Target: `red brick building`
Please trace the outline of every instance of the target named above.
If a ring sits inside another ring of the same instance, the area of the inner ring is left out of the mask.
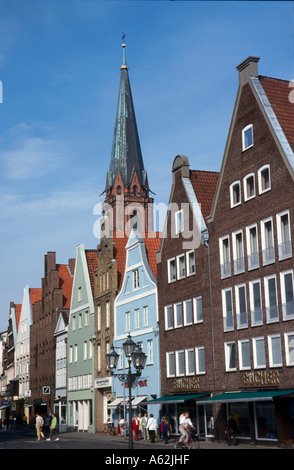
[[[59,309],[70,309],[70,304],[75,260],[71,259],[68,264],[56,264],[56,252],[49,252],[45,255],[44,268],[44,277],[42,280],[42,299],[33,305],[33,322],[30,332],[30,381],[31,397],[30,402],[34,407],[34,411],[44,414],[54,410],[55,390],[55,340],[54,333],[59,313]]]
[[[212,407],[203,408],[198,402],[214,390],[214,360],[212,334],[209,271],[207,217],[210,212],[219,173],[190,170],[187,157],[177,156],[174,161],[172,170],[173,180],[165,228],[160,249],[157,255],[158,271],[158,299],[160,343],[161,397],[153,401],[163,405],[163,413],[169,415],[173,433],[178,431],[178,417],[183,410],[189,410],[192,420],[197,421],[202,435],[210,435],[211,429]]]
[[[293,262],[292,250],[294,209],[294,107],[289,98],[289,82],[258,75],[258,57],[249,57],[237,67],[239,74],[239,86],[220,173],[219,180],[208,226],[212,269],[212,301],[215,353],[216,394],[205,403],[215,405],[216,433],[221,440],[225,435],[225,426],[229,413],[233,414],[237,422],[238,436],[253,442],[268,442],[292,448],[294,409],[293,398],[289,398],[294,391],[294,358],[293,354],[294,330]]]

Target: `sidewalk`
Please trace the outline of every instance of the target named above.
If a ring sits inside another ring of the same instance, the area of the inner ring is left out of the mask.
[[[104,435],[104,433],[71,432],[69,432],[60,434],[60,438],[73,439],[83,439],[104,441],[108,443],[112,442],[114,450],[116,447],[116,443],[121,442],[126,442],[126,449],[128,445],[128,435],[126,439],[120,436]],[[195,442],[195,449],[226,449],[230,450],[232,449],[239,450],[244,449],[248,450],[255,449],[280,449],[277,447],[271,447],[263,445],[251,445],[248,441],[248,444],[241,443],[235,446],[228,446],[225,441],[220,441],[216,442],[200,440]],[[163,440],[157,437],[154,444],[153,444],[148,440],[141,439],[137,441],[133,440],[133,445],[134,449],[151,449],[163,449],[168,450],[174,449],[175,442],[178,438],[171,435],[168,444],[164,444]]]

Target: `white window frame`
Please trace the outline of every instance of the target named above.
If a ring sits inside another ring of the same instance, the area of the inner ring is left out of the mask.
[[[147,327],[149,323],[149,309],[148,304],[147,306],[143,306],[143,323],[144,327]]]
[[[277,282],[276,275],[271,275],[264,278],[264,288],[265,298],[266,318],[266,323],[274,323],[279,321],[279,306],[277,288]],[[268,285],[270,280],[273,280],[271,279],[275,279],[275,293],[276,301],[277,315],[276,317],[271,319],[269,315],[270,304],[269,289]]]
[[[261,337],[256,337],[252,339],[253,347],[253,359],[254,369],[265,369],[266,367],[266,363],[265,344],[265,340],[264,336],[259,336]],[[259,365],[258,360],[257,347],[257,343],[261,341],[263,341],[264,360],[264,363]]]
[[[195,348],[196,366],[196,375],[202,375],[206,373],[205,362],[205,350],[204,346],[200,346]],[[199,353],[202,352],[203,352],[204,356],[204,370],[200,370],[200,366]]]
[[[225,362],[226,372],[233,372],[237,370],[237,365],[236,350],[236,346],[235,341],[230,341],[225,343],[224,342],[225,352]],[[234,353],[235,367],[230,367],[230,363],[231,353],[232,349],[231,348],[233,344],[235,349]]]
[[[271,175],[270,166],[271,165],[267,164],[263,166],[258,170],[258,181],[259,195],[263,194],[271,190]],[[262,174],[264,170],[268,170],[269,180],[269,185],[267,188],[263,188],[262,181]]]
[[[231,265],[230,244],[230,239],[229,235],[225,235],[219,239],[220,264],[221,275],[221,279],[231,276]],[[225,249],[224,241],[228,241],[228,245],[226,249]],[[228,256],[228,260],[224,258]]]
[[[176,375],[177,377],[181,377],[185,375],[185,351],[183,350],[178,350],[176,351],[175,352],[175,365]],[[179,367],[180,363],[179,358],[180,355],[183,355],[183,372],[180,372]]]
[[[195,353],[194,348],[189,348],[185,350],[185,358],[186,372],[186,376],[190,376],[195,375],[196,368],[195,365]],[[193,360],[193,371],[189,370],[189,355],[192,354]]]
[[[240,229],[232,233],[233,249],[233,257],[234,271],[234,275],[237,275],[244,272],[245,270],[244,246],[244,240],[243,231],[244,230]],[[238,235],[241,235],[241,241],[240,245],[242,249],[242,256],[240,257],[236,257],[240,254],[238,253],[237,252],[237,239]],[[242,261],[243,258],[243,263]]]
[[[184,322],[184,326],[188,326],[193,324],[193,301],[192,299],[188,299],[188,300],[183,301],[183,310]],[[188,302],[191,304],[191,321],[188,321],[187,318],[187,308],[186,306]]]
[[[174,328],[179,328],[183,326],[183,307],[182,302],[178,302],[174,304]],[[181,305],[181,311],[182,309],[181,318],[181,324],[179,324],[177,320],[178,320],[177,315],[177,306],[180,305]]]
[[[186,276],[186,261],[185,254],[180,254],[179,256],[178,254],[176,258],[177,262],[177,280],[180,280],[185,278]],[[181,272],[180,267],[180,260],[183,259],[184,261],[184,274]]]
[[[125,312],[125,324],[126,330],[124,331],[130,331],[131,327],[131,318],[130,311],[126,311],[128,312]]]
[[[222,289],[222,299],[223,319],[223,323],[224,331],[233,331],[234,329],[234,317],[233,298],[233,294],[231,286],[230,288]],[[232,317],[231,320],[232,325],[230,326],[227,325],[228,322],[227,317],[227,310],[226,293],[230,291],[231,295]]]
[[[184,230],[184,213],[183,209],[179,210],[180,211],[175,212],[175,233],[178,234],[182,233]]]
[[[100,303],[97,307],[97,326],[99,332],[101,329],[101,305]]]
[[[238,345],[239,363],[239,370],[250,370],[251,366],[250,349],[250,344],[249,339],[243,339],[238,341]],[[249,349],[249,365],[244,366],[243,364],[244,360],[243,355],[242,345],[245,345],[243,344],[247,344]]]
[[[145,365],[152,365],[154,362],[154,346],[153,339],[149,339],[151,340],[147,340],[147,364]]]
[[[135,323],[134,328],[137,329],[141,328],[140,327],[140,309],[138,308],[134,310]]]
[[[177,267],[176,258],[174,257],[172,258],[167,260],[168,279],[168,283],[171,283],[176,281],[177,279]],[[171,277],[171,263],[174,262],[174,278]]]
[[[286,361],[286,365],[289,366],[294,366],[294,331],[290,331],[292,332],[288,332],[284,333],[285,352]],[[292,341],[293,343],[293,347],[292,360],[291,362],[290,349],[289,338],[290,336],[293,337]]]
[[[254,143],[253,128],[253,124],[249,124],[244,128],[242,130],[242,151],[245,151],[252,147],[253,147]],[[252,139],[252,144],[251,144],[247,146],[246,145],[245,135],[248,130],[251,129]]]
[[[175,377],[176,371],[176,365],[175,352],[173,351],[169,352],[166,352],[166,364],[167,378]],[[174,373],[170,373],[170,357],[173,356],[174,368]]]
[[[165,319],[165,330],[172,330],[174,327],[174,308],[172,304],[171,304],[164,307]],[[171,315],[172,325],[170,326],[169,327],[168,314],[168,309],[171,309]]]
[[[283,363],[282,362],[282,352],[281,339],[281,335],[279,334],[268,335],[268,341],[269,359],[269,363],[270,367],[282,367]],[[281,362],[277,362],[277,363],[274,362],[273,353],[273,349],[272,345],[273,339],[275,339],[278,338],[280,339],[280,350]]]
[[[287,210],[276,215],[277,228],[278,248],[278,252],[279,260],[283,260],[292,257],[292,248],[291,233],[290,212],[291,211]],[[285,240],[284,237],[284,232],[282,224],[282,219],[284,216],[288,216],[288,232],[289,240]],[[289,246],[285,247],[286,243]]]
[[[236,311],[237,325],[237,329],[241,329],[248,328],[248,312],[247,307],[246,288],[246,284],[243,283],[235,286],[235,293]],[[246,322],[242,323],[240,315],[241,315],[240,308],[240,291],[241,287],[243,289],[244,287],[245,303]]]
[[[139,289],[140,285],[139,278],[139,269],[135,269],[133,272],[133,289],[134,291]]]
[[[261,236],[262,254],[263,266],[271,264],[275,262],[275,257],[274,230],[273,217],[268,217],[260,222],[261,226]],[[270,223],[269,222],[271,223],[272,237],[272,245],[268,245],[268,233],[266,229],[266,224]],[[266,251],[268,251],[271,250],[271,256],[267,255]]]
[[[282,312],[283,320],[293,320],[294,318],[294,282],[293,269],[289,269],[291,270],[284,271],[280,273],[280,286],[281,292]],[[288,315],[286,311],[285,313],[286,300],[285,281],[285,276],[287,275],[291,275],[292,279],[292,292],[293,296],[292,305],[293,313]]]
[[[193,302],[194,320],[194,324],[201,323],[203,322],[203,309],[202,296],[198,296],[194,298],[193,297]],[[201,299],[201,315],[198,308],[198,302],[196,301],[200,301]]]
[[[243,180],[244,192],[244,201],[246,202],[254,198],[255,198],[256,194],[255,178],[255,174],[253,173],[249,173],[249,174],[245,176]],[[254,191],[253,195],[248,195],[248,182],[249,178],[253,178],[253,183]]]
[[[259,279],[254,279],[256,280],[249,281],[249,291],[250,305],[251,323],[251,327],[259,326],[263,324],[263,316],[262,301],[261,280]],[[259,294],[260,306],[261,320],[257,321],[256,321],[254,312],[256,311],[254,301],[254,287],[255,283],[259,285]]]
[[[237,207],[237,206],[241,205],[242,196],[241,195],[241,184],[240,180],[235,180],[230,186],[230,202],[231,208]],[[236,202],[234,201],[235,197],[235,187],[238,186],[239,190],[239,200]]]
[[[258,227],[257,223],[255,223],[248,226],[246,228],[246,238],[247,254],[248,270],[251,270],[259,268],[259,242],[258,231]],[[252,242],[251,244],[252,237],[251,235],[254,229],[256,230],[256,247],[257,251],[255,252],[253,251]]]
[[[106,302],[106,328],[109,328],[110,326],[110,304],[109,300],[107,301]]]
[[[195,255],[195,251],[193,250],[191,250],[186,253],[186,267],[187,277],[191,276],[196,274],[196,268]],[[194,267],[194,271],[191,271],[190,273],[190,257],[193,255],[194,264],[191,265]]]

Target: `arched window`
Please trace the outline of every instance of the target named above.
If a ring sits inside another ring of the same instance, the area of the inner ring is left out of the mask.
[[[135,197],[137,194],[137,189],[138,189],[136,185],[134,185],[133,188],[133,193]]]

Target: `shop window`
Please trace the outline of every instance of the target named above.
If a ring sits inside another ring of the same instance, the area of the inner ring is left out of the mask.
[[[273,439],[277,439],[277,425],[275,411],[275,405],[270,402],[255,402],[255,413],[257,437],[259,439],[265,439],[269,440]]]

